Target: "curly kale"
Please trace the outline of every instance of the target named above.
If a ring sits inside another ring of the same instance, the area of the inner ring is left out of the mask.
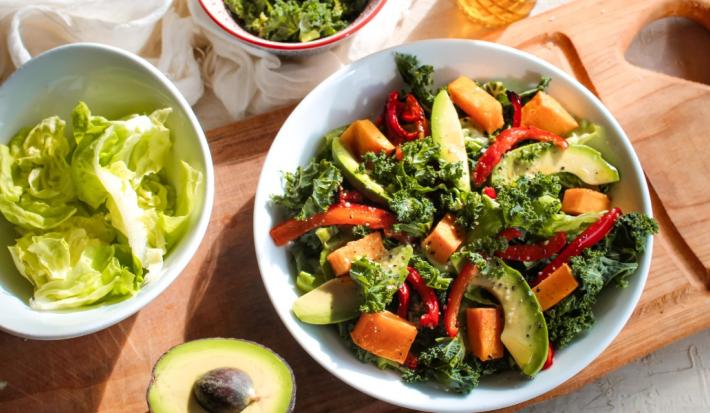
[[[253,1],[241,0],[223,0],[227,7],[246,30],[255,35],[268,40],[288,42],[307,42],[323,37],[330,36],[347,27],[364,9],[367,4],[367,0],[257,0]]]
[[[554,175],[537,174],[531,177],[525,176],[521,177],[511,185],[502,187],[498,192],[497,201],[500,205],[506,227],[514,227],[534,233],[538,232],[560,211],[561,205],[559,195],[561,188],[559,178]]]
[[[447,290],[450,284],[453,279],[449,276],[448,272],[439,269],[435,267],[426,259],[418,255],[414,255],[410,261],[410,265],[417,270],[429,287],[438,290]]]
[[[395,58],[396,65],[399,73],[408,88],[407,92],[412,93],[427,112],[431,112],[432,107],[435,96],[433,85],[433,67],[430,65],[420,65],[416,56],[412,55],[396,53]]]
[[[412,246],[404,245],[391,249],[380,262],[375,262],[366,257],[359,258],[352,263],[349,275],[360,287],[365,301],[360,307],[360,311],[370,313],[384,311],[407,276],[407,271],[406,267],[412,257]]]
[[[627,287],[629,278],[638,268],[638,263],[645,249],[647,237],[659,231],[655,220],[639,213],[630,213],[620,217],[616,223],[614,228],[600,243],[586,250],[581,255],[571,259],[570,265],[581,286],[570,296],[545,313],[550,339],[560,347],[567,345],[578,335],[591,327],[594,322],[593,307],[602,288],[613,281],[618,287]]]
[[[284,173],[284,195],[272,195],[272,202],[287,209],[289,214],[300,220],[306,219],[320,212],[324,212],[327,208],[335,202],[336,194],[343,180],[341,173],[334,164],[326,160],[312,161],[305,167],[298,167],[294,173]]]
[[[454,190],[456,183],[463,173],[460,164],[448,163],[439,158],[439,145],[435,143],[431,137],[427,138],[404,143],[401,147],[403,159],[399,161],[396,157],[383,154],[368,153],[363,156],[362,168],[364,173],[365,164],[369,167],[368,173],[392,195],[388,207],[397,215],[397,224],[392,228],[398,232],[404,232],[416,237],[421,237],[427,234],[433,223],[437,209],[435,202],[439,199],[436,195]]]

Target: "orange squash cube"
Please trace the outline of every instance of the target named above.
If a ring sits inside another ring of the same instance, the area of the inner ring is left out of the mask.
[[[463,236],[457,228],[453,216],[447,214],[439,222],[428,236],[421,243],[422,247],[432,259],[442,264],[446,264],[449,258],[458,248],[464,241]]]
[[[589,212],[595,212],[609,210],[610,206],[610,200],[608,196],[600,192],[585,188],[572,188],[566,190],[564,194],[561,209],[564,212],[573,215],[577,215]]]
[[[351,337],[354,343],[363,349],[375,355],[401,364],[405,361],[411,346],[417,334],[417,328],[406,320],[388,311],[376,313],[363,313],[358,320],[355,327],[351,333]]]
[[[466,308],[467,332],[470,349],[473,354],[482,361],[497,359],[504,357],[504,347],[500,337],[502,333],[504,325],[503,312],[497,308]]]
[[[360,239],[349,242],[344,246],[332,252],[327,256],[327,260],[336,275],[341,276],[347,274],[351,268],[352,262],[362,257],[366,257],[377,262],[386,252],[380,232],[373,232]]]
[[[540,90],[528,103],[523,106],[521,116],[521,126],[533,126],[553,133],[562,136],[570,132],[579,126],[576,120],[561,106],[559,102],[549,95]]]
[[[503,110],[501,103],[474,82],[469,77],[462,76],[449,84],[447,89],[452,101],[474,120],[479,125],[490,134],[500,128],[504,125]]]
[[[395,151],[395,147],[369,119],[355,121],[346,129],[340,137],[341,141],[352,154],[359,158],[366,153],[371,152],[377,153],[382,152],[389,154]]]
[[[533,291],[537,298],[543,311],[553,307],[563,299],[572,293],[579,285],[568,264],[564,264],[534,287]]]

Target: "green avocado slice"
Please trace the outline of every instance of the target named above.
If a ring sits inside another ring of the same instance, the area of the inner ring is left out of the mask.
[[[333,324],[353,319],[360,314],[359,309],[364,300],[360,287],[349,277],[337,277],[326,282],[298,298],[292,306],[292,310],[298,319],[305,323],[318,325]]]
[[[467,154],[464,141],[464,134],[457,111],[446,90],[441,90],[435,98],[432,109],[431,124],[432,139],[440,145],[440,158],[449,163],[460,163],[463,168],[463,173],[456,186],[460,189],[470,191],[471,187],[468,160]]]
[[[546,361],[549,343],[546,323],[540,306],[530,287],[520,273],[499,260],[494,260],[490,265],[496,266],[487,271],[481,272],[472,280],[471,284],[482,288],[494,295],[503,308],[504,318],[504,328],[501,336],[501,340],[524,374],[532,377],[540,371]]]
[[[589,146],[574,143],[564,150],[548,143],[535,143],[515,149],[507,153],[494,169],[490,180],[494,186],[500,186],[508,184],[514,181],[519,177],[525,175],[533,175],[537,173],[550,174],[565,172],[574,174],[587,184],[592,185],[608,184],[619,181],[619,174],[616,168],[603,159],[601,153]]]
[[[365,196],[373,201],[383,204],[387,204],[390,199],[384,188],[364,172],[359,172],[359,168],[360,164],[357,160],[347,149],[342,143],[339,137],[332,139],[331,149],[334,162],[341,171],[346,180],[357,189]]]
[[[294,375],[286,362],[274,352],[259,344],[244,340],[221,338],[207,338],[188,342],[175,346],[164,354],[155,365],[147,393],[147,401],[151,413],[207,413],[194,396],[193,389],[196,381],[206,373],[216,369],[236,369],[246,374],[250,378],[252,390],[257,397],[241,412],[245,413],[268,412],[291,412],[294,408],[296,387]]]

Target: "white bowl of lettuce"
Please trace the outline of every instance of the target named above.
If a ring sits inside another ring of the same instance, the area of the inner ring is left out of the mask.
[[[538,58],[514,49],[487,42],[448,39],[424,41],[400,46],[371,55],[341,69],[318,86],[295,108],[275,139],[264,163],[255,199],[254,224],[255,247],[262,278],[276,311],[292,335],[313,358],[334,375],[358,390],[389,403],[420,411],[457,412],[486,411],[508,407],[534,398],[559,386],[594,361],[619,333],[631,315],[644,287],[651,259],[652,241],[648,237],[644,243],[644,250],[629,276],[627,288],[606,287],[592,307],[595,323],[554,354],[554,364],[531,379],[517,371],[485,376],[479,367],[473,375],[466,367],[460,346],[451,345],[433,356],[430,351],[421,372],[431,379],[426,383],[405,384],[396,368],[380,370],[374,363],[361,363],[335,327],[303,323],[295,313],[294,303],[301,295],[294,271],[299,264],[289,255],[289,248],[276,246],[268,230],[284,221],[284,210],[276,205],[269,196],[283,193],[284,173],[308,164],[320,148],[323,136],[329,131],[363,118],[375,119],[381,112],[389,92],[411,87],[402,81],[395,63],[395,52],[416,56],[422,64],[433,65],[433,90],[446,85],[462,74],[483,82],[499,79],[508,89],[520,91],[534,87],[541,77],[551,77],[548,93],[579,120],[585,119],[601,127],[605,133],[596,132],[585,137],[585,143],[599,151],[617,169],[621,179],[610,188],[611,205],[626,212],[637,211],[651,216],[651,202],[641,166],[628,139],[614,117],[591,92],[566,73]],[[456,394],[459,383],[475,383],[481,373],[479,386],[468,393]],[[328,308],[337,308],[326,291],[322,313],[328,314]],[[587,327],[580,322],[569,320],[570,332]],[[428,76],[422,75],[408,78],[422,80]],[[373,188],[362,180],[365,191]],[[313,323],[329,323],[328,318]],[[380,366],[393,366],[385,360]]]
[[[26,63],[0,87],[0,253],[0,330],[31,339],[62,339],[88,334],[112,325],[132,315],[153,300],[174,281],[193,256],[206,231],[213,201],[213,169],[207,141],[191,108],[168,79],[143,59],[115,48],[93,44],[74,44],[50,50]]]

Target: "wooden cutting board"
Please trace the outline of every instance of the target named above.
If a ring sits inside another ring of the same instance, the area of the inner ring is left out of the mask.
[[[215,163],[216,199],[208,234],[187,269],[167,291],[138,314],[113,327],[86,337],[54,342],[27,341],[0,333],[0,412],[146,412],[144,396],[153,363],[167,349],[186,340],[214,336],[241,337],[263,343],[280,353],[293,367],[298,385],[297,412],[386,412],[402,410],[373,399],[346,386],[315,363],[290,336],[272,309],[258,274],[252,239],[252,208],[257,179],[267,149],[291,109],[284,109],[209,132],[209,139]],[[659,348],[710,326],[710,192],[705,190],[705,180],[710,174],[710,151],[703,141],[709,133],[705,123],[710,119],[710,87],[670,77],[629,65],[622,55],[635,34],[650,21],[669,15],[689,16],[710,28],[710,0],[679,1],[665,0],[582,0],[515,24],[502,31],[489,35],[489,39],[531,51],[570,71],[605,102],[626,129],[643,163],[652,188],[655,214],[662,228],[655,244],[652,268],[642,299],[625,329],[600,358],[570,381],[527,404],[569,392]]]

